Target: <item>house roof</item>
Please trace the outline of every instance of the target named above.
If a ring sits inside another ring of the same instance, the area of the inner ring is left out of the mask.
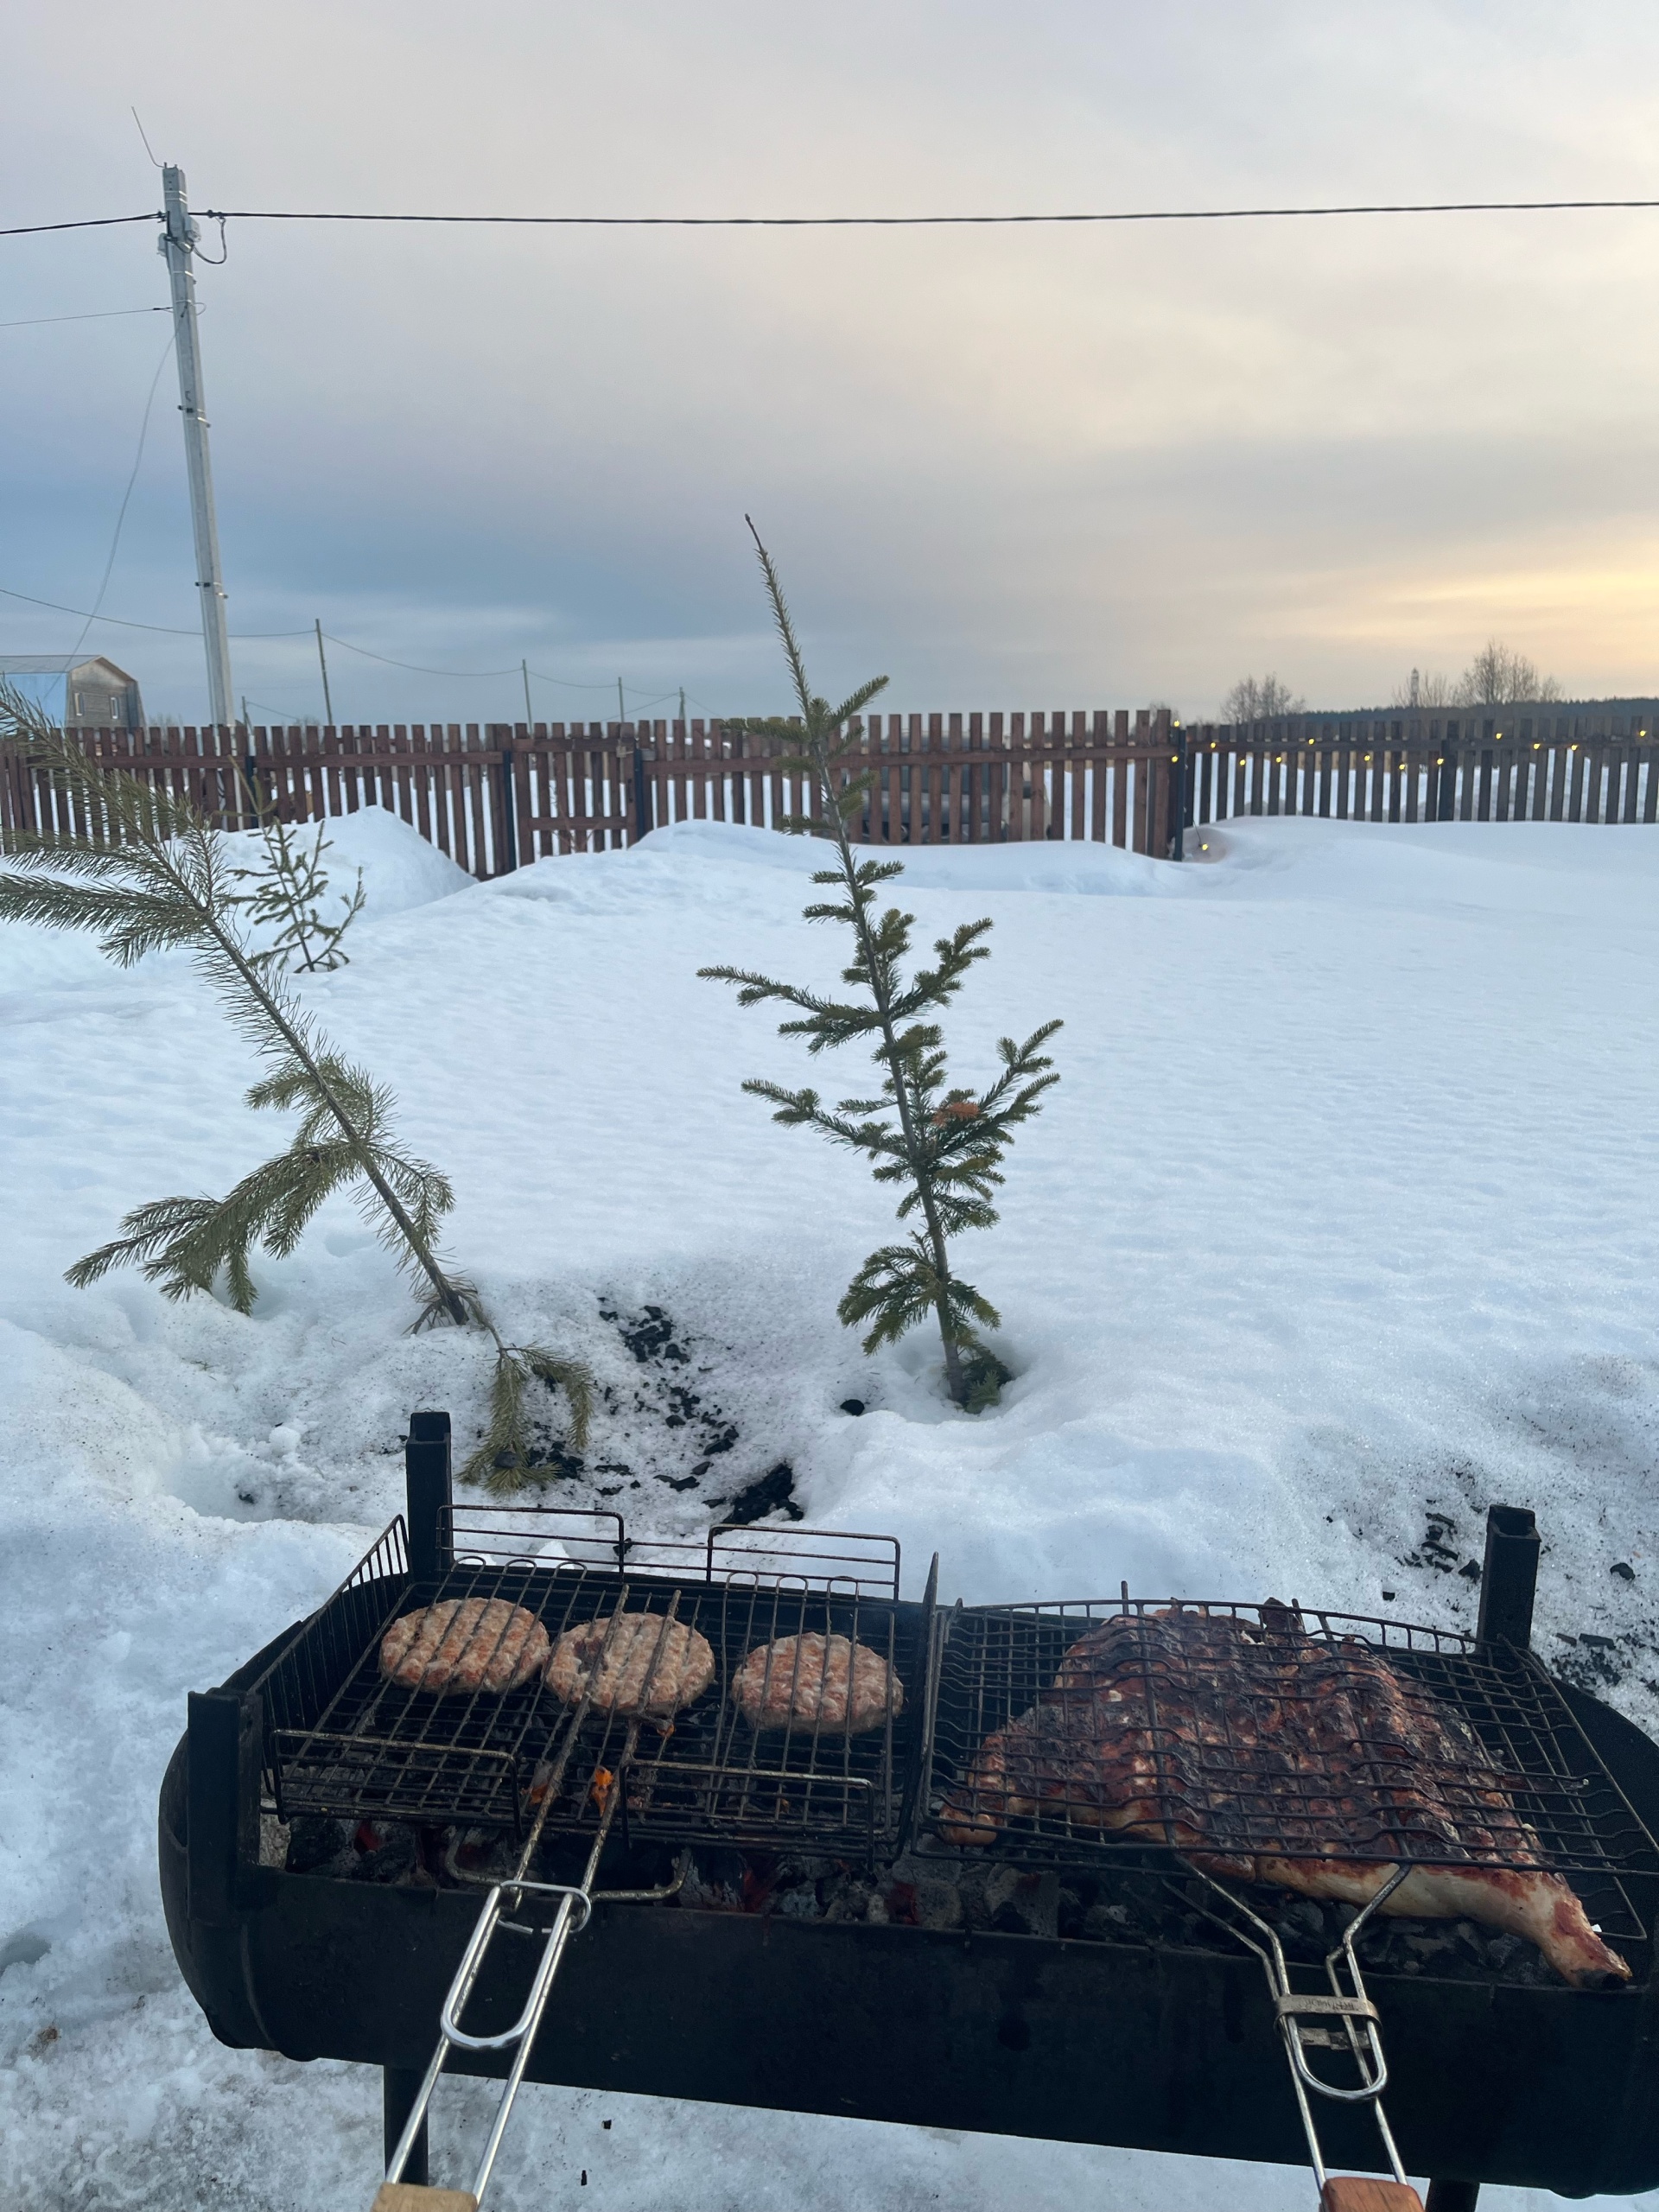
[[[105,656],[48,655],[0,655],[0,676],[25,675],[70,675],[82,671],[104,670],[122,684],[132,684],[137,679]]]

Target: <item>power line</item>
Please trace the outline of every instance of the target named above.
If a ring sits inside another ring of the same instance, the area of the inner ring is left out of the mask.
[[[154,306],[124,310],[96,311],[92,313],[17,320],[0,323],[0,329],[47,325],[86,320],[107,319],[138,315],[149,315],[169,312],[166,306]]]
[[[196,627],[185,628],[175,626],[162,626],[99,614],[94,617],[100,623],[157,633],[195,637],[200,633]],[[0,594],[30,604],[86,619],[89,611],[0,587]],[[287,639],[311,635],[310,630],[281,632],[236,633],[239,639]]]
[[[461,671],[410,663],[359,646],[329,633],[323,633],[328,642],[379,663],[416,672],[464,680],[489,680],[521,674],[522,667],[481,671]],[[613,687],[610,682],[582,682],[556,677],[537,669],[527,671],[539,681],[561,688],[609,691]]]
[[[561,688],[590,690],[608,690],[613,687],[609,682],[583,682],[555,677],[538,671],[530,671],[538,680],[554,684]]]
[[[461,680],[488,680],[520,674],[518,668],[482,671],[436,668],[426,664],[412,664],[360,646],[330,633],[322,633],[329,643],[381,664],[429,675]],[[91,620],[160,634],[194,637],[196,629],[140,622],[109,616],[0,587],[0,595]],[[557,677],[536,669],[528,672],[540,681],[562,688],[610,691],[612,682],[582,682]],[[278,640],[315,636],[315,627],[291,632],[232,633],[238,642]],[[665,692],[646,703],[654,704],[674,694]]]
[[[217,220],[563,227],[923,227],[1018,226],[1070,226],[1255,220],[1373,216],[1510,213],[1642,211],[1659,208],[1659,197],[1630,197],[1427,202],[1342,203],[1221,207],[969,213],[793,215],[518,215],[270,210],[201,210],[202,216]],[[0,236],[31,235],[160,219],[156,213],[0,228]]]
[[[328,213],[295,211],[202,211],[216,219],[373,223],[624,227],[905,227],[1115,224],[1408,214],[1643,209],[1659,208],[1659,198],[1355,204],[1016,213],[957,213],[895,215],[725,216],[499,215]]]
[[[145,213],[113,218],[93,219],[0,228],[0,236],[29,235],[124,225],[144,221],[163,219],[162,211],[149,211]]]
[[[99,615],[116,559],[127,511],[143,460],[151,413],[161,376],[173,349],[174,335],[170,333],[153,375],[142,421],[135,459],[118,512],[110,551],[94,601],[94,608],[87,616],[73,652],[78,658],[87,634]]]
[[[478,680],[517,675],[521,671],[517,668],[485,671],[468,671],[434,668],[424,664],[410,664],[358,646],[331,633],[323,633],[327,641],[361,656],[383,664],[429,675]]]

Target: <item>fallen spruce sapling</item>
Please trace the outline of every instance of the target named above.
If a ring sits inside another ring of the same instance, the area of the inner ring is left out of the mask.
[[[946,1052],[938,1020],[976,963],[988,957],[989,918],[963,925],[935,944],[936,965],[903,976],[914,918],[893,906],[877,914],[876,887],[902,874],[902,862],[855,858],[850,834],[861,817],[872,780],[857,746],[858,717],[888,679],[873,678],[834,709],[811,691],[785,600],[769,553],[754,533],[765,584],[800,712],[798,721],[748,721],[744,727],[790,745],[783,771],[808,779],[822,810],[784,825],[834,843],[836,865],[815,872],[812,880],[839,895],[804,908],[806,920],[840,923],[854,934],[855,957],[842,976],[859,996],[839,1000],[727,965],[701,969],[702,976],[738,985],[741,1005],[779,1001],[800,1011],[779,1025],[780,1035],[804,1037],[810,1053],[867,1039],[883,1073],[880,1096],[844,1098],[832,1109],[814,1091],[753,1078],[743,1089],[773,1103],[779,1123],[810,1126],[871,1160],[875,1180],[901,1186],[898,1217],[914,1225],[908,1242],[886,1245],[867,1257],[837,1306],[844,1325],[870,1325],[862,1344],[869,1353],[933,1317],[940,1332],[948,1391],[955,1403],[975,1412],[996,1401],[1008,1372],[978,1332],[1001,1325],[997,1309],[954,1268],[950,1239],[998,1220],[991,1198],[1017,1128],[1039,1110],[1044,1093],[1059,1079],[1043,1048],[1062,1023],[1046,1022],[1022,1043],[1001,1039],[1001,1071],[984,1091],[949,1084]]]
[[[104,954],[124,967],[163,947],[186,947],[231,1020],[270,1071],[245,1096],[251,1107],[300,1113],[290,1146],[241,1179],[225,1197],[175,1196],[137,1207],[123,1220],[124,1235],[74,1263],[67,1280],[84,1287],[121,1264],[134,1263],[172,1300],[211,1291],[222,1279],[229,1303],[245,1314],[256,1301],[250,1259],[256,1243],[276,1258],[289,1255],[325,1198],[348,1190],[421,1298],[415,1330],[445,1324],[484,1330],[496,1345],[488,1422],[462,1477],[505,1493],[531,1479],[526,1395],[532,1379],[565,1393],[575,1446],[582,1448],[592,1401],[586,1369],[542,1346],[505,1342],[473,1284],[454,1271],[438,1250],[438,1229],[454,1202],[448,1179],[397,1142],[391,1092],[333,1049],[271,963],[261,963],[245,932],[231,842],[181,795],[99,762],[64,737],[33,702],[0,682],[0,738],[47,772],[76,831],[7,832],[0,883],[0,918],[96,934]]]

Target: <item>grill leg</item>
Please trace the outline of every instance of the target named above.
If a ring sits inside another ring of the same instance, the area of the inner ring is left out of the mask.
[[[1480,2183],[1449,2179],[1430,2180],[1425,2212],[1476,2212]]]
[[[424,2076],[422,2069],[388,2067],[383,2069],[383,2094],[385,2162],[389,2163],[418,2094]],[[423,2121],[401,2178],[404,2183],[424,2187],[429,2182],[429,2129]],[[1460,2206],[1446,2208],[1444,2212],[1461,2212]]]

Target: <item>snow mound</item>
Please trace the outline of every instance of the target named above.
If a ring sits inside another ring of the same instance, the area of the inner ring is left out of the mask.
[[[327,820],[324,865],[330,880],[330,902],[337,892],[349,894],[358,871],[361,869],[367,899],[360,923],[355,927],[446,899],[476,886],[476,880],[397,814],[372,804],[355,812]],[[257,849],[257,832],[243,832],[233,842]]]

